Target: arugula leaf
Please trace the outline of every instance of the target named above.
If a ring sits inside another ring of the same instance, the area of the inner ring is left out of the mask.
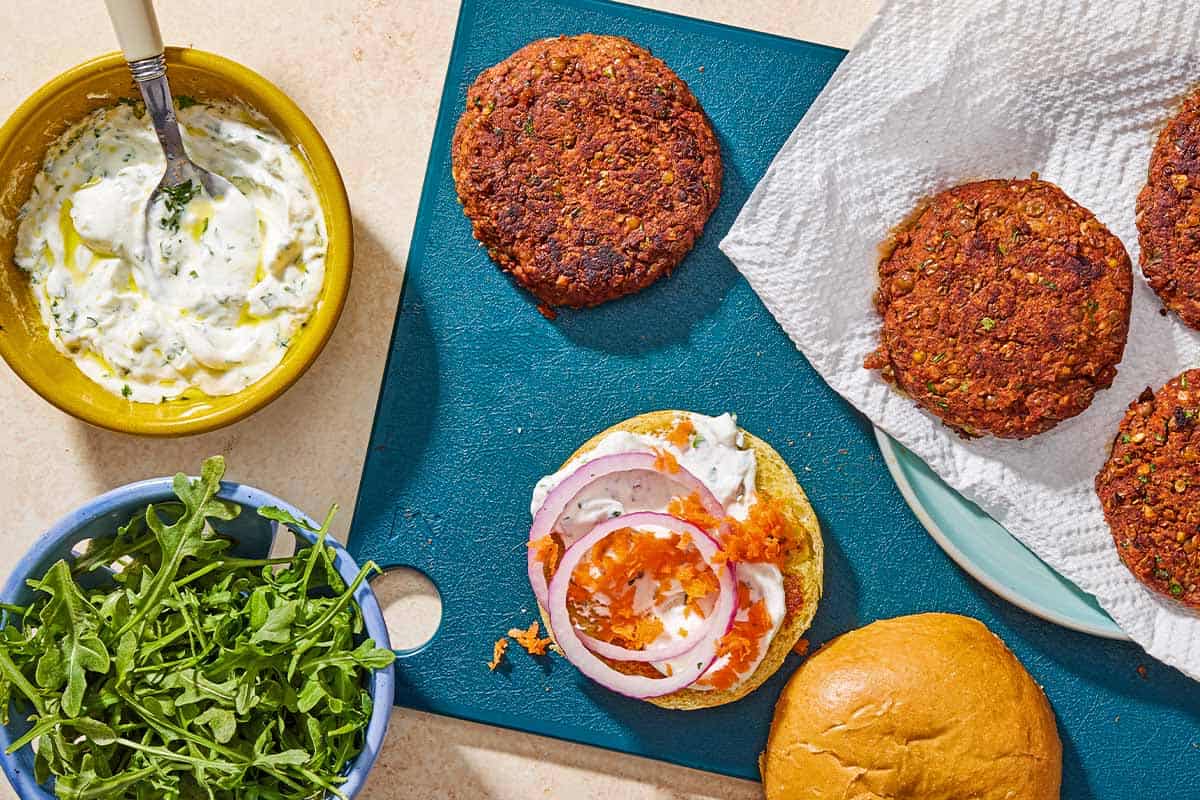
[[[320,529],[315,528],[309,523],[298,518],[289,512],[276,506],[264,506],[259,508],[257,513],[264,518],[281,523],[295,530],[307,530],[311,532],[315,532]]]
[[[261,509],[260,516],[316,537],[288,558],[249,559],[227,555],[232,543],[218,531],[220,523],[237,517],[240,508],[217,497],[225,463],[218,457],[205,462],[198,479],[174,478],[177,501],[150,506],[106,537],[98,537],[73,563],[57,562],[41,579],[29,582],[38,595],[28,608],[0,607],[0,715],[12,708],[29,717],[31,728],[13,747],[36,743],[34,774],[39,783],[54,778],[58,798],[119,800],[314,800],[327,794],[340,795],[343,768],[360,752],[373,704],[365,686],[370,671],[390,666],[395,654],[362,636],[363,620],[352,593],[376,567],[369,563],[349,585],[340,577],[327,536],[336,506],[317,529],[279,509]],[[86,588],[76,581],[90,573]]]
[[[92,741],[100,745],[112,744],[116,740],[117,736],[110,726],[98,721],[87,717],[66,721],[65,724],[75,729],[77,733],[85,736]]]
[[[8,725],[8,711],[11,692],[12,687],[18,688],[26,700],[32,704],[39,715],[46,714],[41,693],[26,677],[14,663],[6,648],[0,650],[0,672],[4,677],[4,683],[3,692],[0,698],[3,702],[3,724]]]
[[[68,716],[78,716],[82,708],[84,691],[87,685],[86,671],[106,673],[110,664],[109,652],[97,632],[99,621],[96,611],[88,602],[72,578],[70,568],[64,560],[58,560],[40,581],[28,581],[31,586],[48,594],[51,599],[42,607],[39,617],[43,626],[64,633],[56,646],[46,650],[37,663],[36,680],[43,689],[55,691],[65,686],[61,699],[62,708]]]
[[[13,753],[35,740],[54,730],[63,723],[62,719],[56,715],[43,717],[36,721],[34,725],[22,736],[15,740],[5,752],[9,754]]]
[[[210,707],[194,719],[193,723],[197,725],[208,725],[217,743],[225,744],[231,740],[237,729],[237,720],[233,713],[229,710],[217,707]]]
[[[184,512],[173,524],[167,525],[162,522],[154,505],[148,506],[145,513],[146,523],[153,532],[161,548],[163,556],[161,565],[143,594],[139,599],[132,616],[118,632],[118,636],[136,628],[157,608],[169,586],[175,579],[185,557],[213,557],[227,547],[227,542],[205,537],[206,519],[210,517],[222,520],[234,519],[241,509],[229,502],[215,498],[224,470],[224,458],[215,455],[204,462],[199,480],[191,481],[182,473],[176,474],[173,484],[174,491],[184,505]]]
[[[292,625],[296,617],[298,601],[285,601],[269,610],[265,619],[252,636],[250,640],[251,645],[263,642],[284,643],[290,642]]]
[[[394,654],[389,651],[376,648],[372,640],[366,640],[353,650],[337,653],[333,653],[314,658],[310,658],[301,662],[300,667],[302,672],[318,671],[327,667],[336,667],[342,669],[357,666],[373,669],[385,668],[394,661]]]
[[[149,766],[119,775],[101,778],[94,769],[82,771],[77,775],[59,777],[55,785],[56,796],[65,800],[91,800],[99,798],[118,797],[124,796],[124,790],[138,784],[156,771],[157,766]]]
[[[123,684],[127,679],[134,666],[138,641],[137,637],[131,633],[127,633],[119,637],[115,662],[115,675],[118,685]]]

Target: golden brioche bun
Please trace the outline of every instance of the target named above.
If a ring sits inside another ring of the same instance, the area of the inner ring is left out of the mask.
[[[760,763],[766,800],[1058,800],[1060,791],[1062,751],[1053,713],[1044,693],[1002,641],[975,619],[951,614],[929,613],[878,621],[839,637],[810,657],[793,675],[778,702],[767,746]]]
[[[785,461],[771,446],[743,429],[745,445],[754,451],[757,463],[756,491],[779,502],[784,513],[793,524],[795,542],[782,568],[788,613],[755,672],[733,687],[722,690],[702,690],[686,689],[646,700],[662,707],[681,710],[691,710],[719,706],[739,699],[755,689],[776,672],[812,622],[821,594],[823,570],[823,546],[818,520],[803,490]],[[662,436],[673,430],[677,419],[689,412],[671,410],[645,413],[624,421],[596,435],[577,449],[564,464],[582,458],[608,434],[615,431]],[[610,663],[616,668],[633,670],[639,666],[650,675],[656,675],[648,665]],[[548,612],[540,608],[546,629],[550,631]]]

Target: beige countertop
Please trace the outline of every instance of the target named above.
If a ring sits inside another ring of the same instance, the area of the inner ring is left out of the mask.
[[[0,364],[0,426],[7,434],[0,456],[0,501],[5,523],[0,530],[0,581],[13,562],[49,523],[98,493],[126,482],[194,467],[208,454],[225,453],[231,479],[249,482],[310,510],[341,502],[340,536],[351,517],[457,15],[455,0],[210,0],[204,3],[157,0],[166,42],[215,51],[249,66],[280,86],[311,116],[334,152],[351,196],[356,232],[355,272],[347,309],[328,347],[307,375],[280,399],[250,419],[217,432],[182,440],[145,440],[91,428],[51,408]],[[693,797],[757,798],[757,785],[586,747],[399,709],[394,712],[389,738],[363,798],[617,798],[671,800]],[[0,30],[10,30],[0,68],[0,114],[5,116],[38,86],[67,67],[115,47],[101,0],[74,0],[47,8],[31,0],[0,3]],[[843,47],[851,46],[871,19],[879,0],[643,0],[638,4]],[[0,798],[15,797],[5,784]]]

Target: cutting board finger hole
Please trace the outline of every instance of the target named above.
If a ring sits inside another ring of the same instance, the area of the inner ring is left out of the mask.
[[[382,610],[392,646],[400,657],[415,655],[431,643],[440,628],[442,616],[442,602],[440,592],[434,582],[421,570],[407,566],[384,567],[383,572],[372,579],[371,584]]]

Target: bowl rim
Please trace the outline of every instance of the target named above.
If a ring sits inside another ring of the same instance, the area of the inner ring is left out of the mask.
[[[321,204],[329,220],[328,231],[344,230],[344,243],[340,238],[333,258],[327,257],[322,308],[314,309],[306,335],[295,344],[299,355],[289,363],[281,362],[259,380],[227,398],[242,398],[218,409],[164,420],[111,416],[102,413],[76,395],[61,390],[60,384],[32,375],[12,338],[0,335],[0,356],[23,382],[50,404],[85,423],[121,433],[155,437],[175,437],[207,432],[238,422],[271,403],[299,380],[318,358],[337,326],[347,301],[354,257],[354,239],[352,217],[345,184],[330,148],[310,119],[284,91],[253,70],[223,56],[191,47],[165,47],[168,66],[177,64],[216,74],[236,87],[247,87],[264,100],[259,109],[280,120],[285,133],[296,140],[318,183],[327,190]],[[86,77],[126,64],[122,53],[114,51],[91,58],[62,72],[39,87],[19,104],[0,128],[0,151],[6,150],[35,115],[53,97]],[[320,311],[321,327],[312,324]]]
[[[61,541],[70,537],[86,523],[132,505],[138,507],[175,498],[172,477],[160,477],[133,482],[105,492],[62,516],[34,541],[14,566],[0,593],[6,603],[15,599],[31,569]],[[347,781],[337,788],[352,799],[362,789],[382,746],[390,721],[395,685],[395,664],[371,671],[369,685],[373,706],[364,737],[364,747],[345,774]],[[276,506],[315,527],[315,521],[298,508],[267,492],[248,485],[222,480],[217,497],[237,503],[245,514],[266,506]],[[0,726],[0,766],[22,800],[54,800],[50,794],[16,763],[16,755],[4,752],[13,740],[7,726]],[[364,581],[352,595],[361,609],[366,633],[384,648],[392,649],[383,613],[369,581]],[[341,542],[331,535],[325,540],[335,551],[335,565],[347,582],[357,574],[359,565]],[[312,543],[316,537],[308,531],[295,531]]]

